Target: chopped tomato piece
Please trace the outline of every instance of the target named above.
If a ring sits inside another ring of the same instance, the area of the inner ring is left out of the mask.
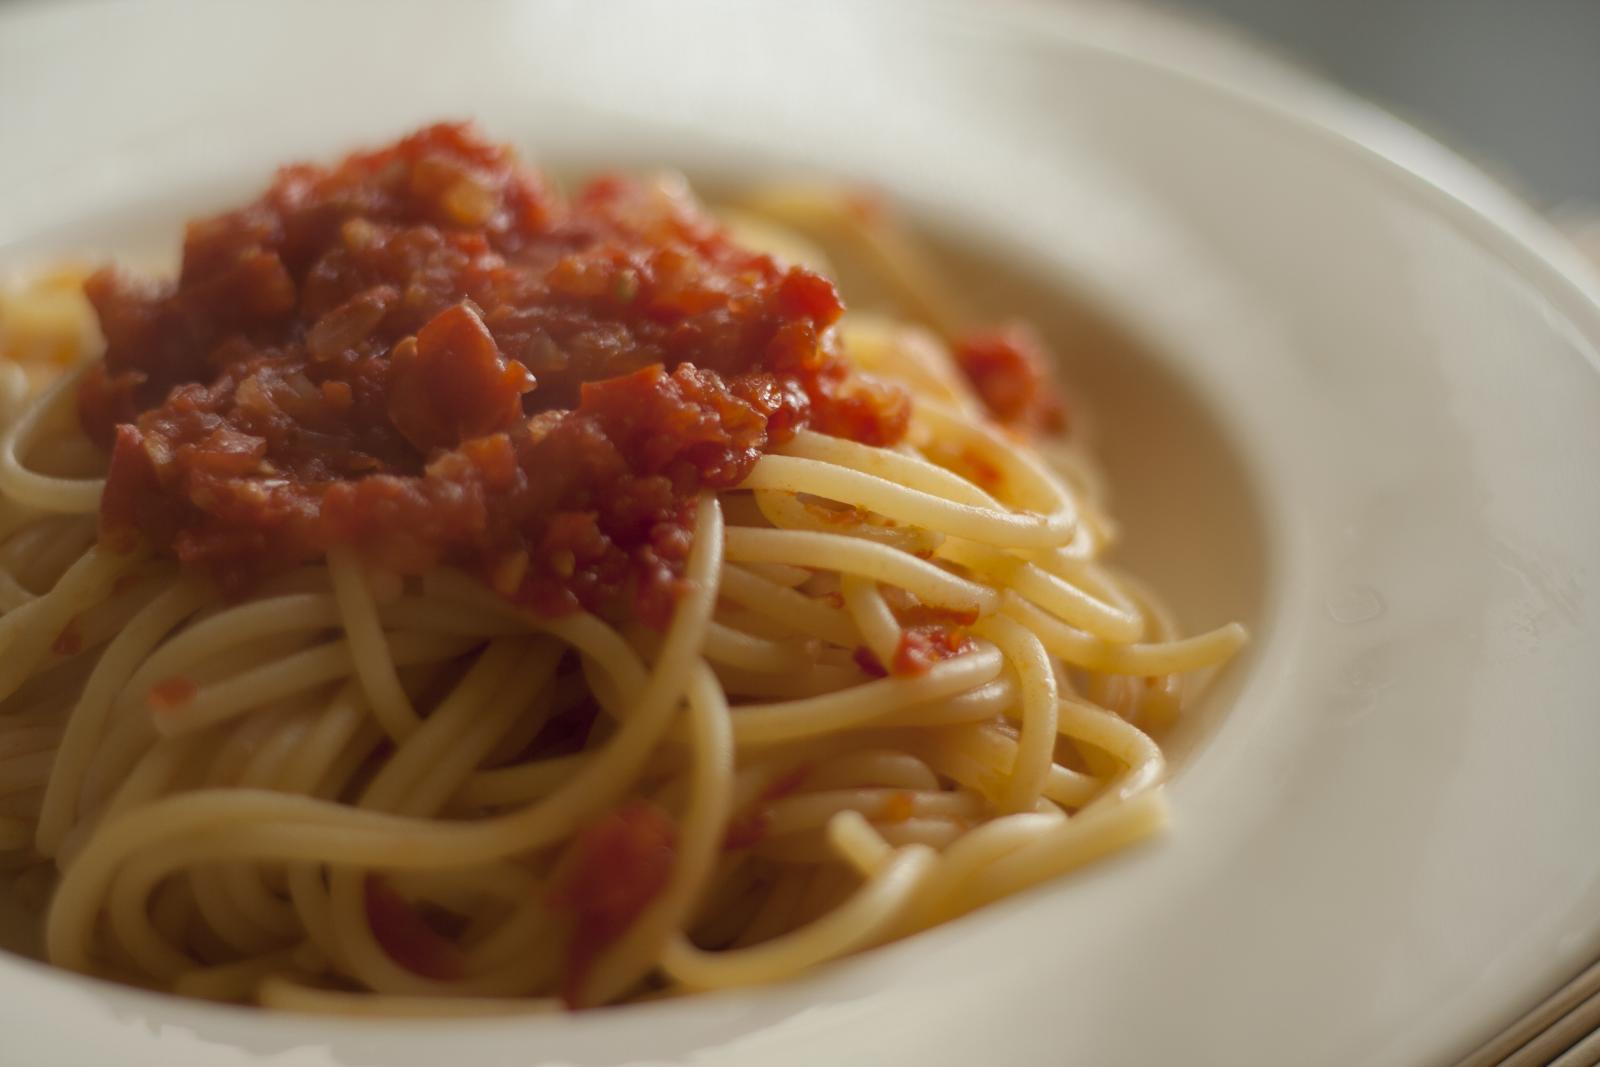
[[[910,627],[904,630],[894,657],[893,673],[900,676],[912,676],[924,674],[935,664],[970,651],[975,646],[963,628],[939,624]]]
[[[156,682],[149,691],[146,697],[146,703],[151,711],[164,714],[179,710],[191,702],[198,691],[198,686],[193,680],[182,677],[170,677]]]
[[[562,994],[570,1007],[580,1003],[583,986],[595,957],[623,933],[668,884],[676,857],[676,829],[668,813],[646,801],[633,801],[605,815],[580,831],[562,860],[550,897],[550,905],[573,916],[573,926],[567,948]]]
[[[466,304],[456,304],[440,312],[413,338],[404,339],[391,350],[388,413],[397,431],[421,452],[454,447],[467,440],[512,428],[523,419],[521,396],[534,387],[533,376],[521,365],[504,359],[482,320]]]
[[[460,979],[464,968],[463,956],[459,947],[430,926],[414,906],[403,898],[380,876],[368,874],[364,884],[365,909],[374,937],[387,955],[399,965],[420,976],[440,981]]]
[[[995,419],[1020,430],[1053,433],[1065,430],[1067,409],[1053,384],[1048,357],[1041,341],[1028,325],[1014,322],[995,328],[973,332],[957,339],[953,353],[957,363]]]

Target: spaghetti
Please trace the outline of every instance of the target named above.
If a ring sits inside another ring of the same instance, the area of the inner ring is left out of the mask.
[[[597,182],[565,207],[537,179],[463,128],[439,127],[330,171],[291,167],[257,206],[191,227],[180,281],[164,289],[102,273],[90,282],[107,355],[94,359],[94,317],[72,280],[48,276],[7,294],[0,316],[0,861],[42,904],[47,958],[65,968],[192,996],[307,1011],[472,1014],[601,1004],[642,996],[772,982],[953,918],[1132,844],[1164,824],[1162,732],[1245,639],[1237,623],[1185,639],[1151,592],[1101,559],[1114,535],[1079,434],[1049,439],[1064,417],[1025,333],[973,333],[885,215],[824,192],[774,191],[714,225],[673,183]],[[927,313],[928,326],[840,311],[803,232],[833,228]],[[268,414],[240,416],[270,378]]]

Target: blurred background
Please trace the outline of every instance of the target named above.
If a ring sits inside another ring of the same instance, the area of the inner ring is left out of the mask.
[[[1563,223],[1575,227],[1600,215],[1600,0],[1159,0],[1158,6],[1208,22],[1241,29],[1260,43],[1381,105],[1449,145]]]
[[[1600,0],[1092,0],[1100,4],[1138,3],[1235,31],[1389,109],[1459,151],[1546,212],[1600,212]]]
[[[1600,0],[1059,0],[1114,7],[1124,4],[1163,10],[1243,38],[1379,104],[1464,155],[1547,214],[1600,260]],[[0,8],[12,3],[49,3],[69,0],[0,0]]]

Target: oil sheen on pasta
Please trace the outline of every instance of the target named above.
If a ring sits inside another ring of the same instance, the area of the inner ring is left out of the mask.
[[[713,217],[675,177],[599,177],[570,196],[469,127],[450,124],[328,166],[286,166],[257,201],[187,227],[179,272],[168,280],[117,269],[41,272],[0,290],[0,869],[39,911],[46,957],[64,968],[191,996],[307,1011],[430,1015],[533,1011],[772,982],[950,919],[1135,842],[1164,824],[1162,732],[1246,638],[1236,623],[1186,638],[1153,593],[1104,559],[1115,537],[1087,446],[1051,384],[1044,345],[1022,324],[974,319],[882,203],[820,187],[771,187]],[[850,310],[830,279],[833,256],[875,273],[908,314]]]

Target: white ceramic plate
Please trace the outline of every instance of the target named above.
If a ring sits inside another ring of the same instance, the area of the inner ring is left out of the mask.
[[[1163,843],[786,987],[570,1017],[497,1022],[382,1024],[271,1016],[134,994],[0,957],[0,1060],[31,1064],[127,1063],[175,1067],[492,1064],[1400,1064],[1447,1063],[1600,951],[1600,630],[1595,593],[1600,567],[1600,306],[1579,262],[1526,212],[1417,134],[1227,44],[1149,17],[1031,5],[814,3],[231,3],[21,6],[0,10],[0,266],[17,266],[71,250],[129,250],[171,230],[177,218],[259,187],[272,163],[374,142],[438,115],[477,116],[491,131],[563,163],[673,163],[712,177],[820,171],[876,182],[949,230],[975,236],[1049,291],[1086,293],[1144,343],[1146,356],[1071,358],[1099,409],[1139,561],[1174,589],[1195,625],[1238,610],[1253,620],[1260,640],[1221,696],[1231,706],[1192,748],[1173,793],[1179,824]]]

